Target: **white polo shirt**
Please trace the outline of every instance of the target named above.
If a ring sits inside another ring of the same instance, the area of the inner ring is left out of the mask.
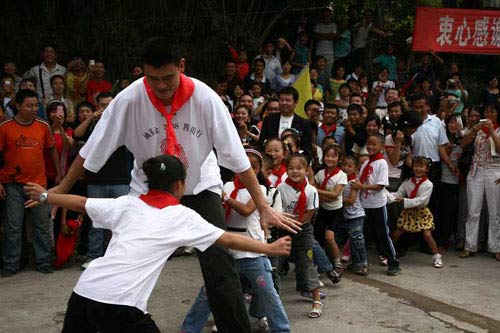
[[[266,241],[264,232],[261,227],[259,211],[257,209],[248,216],[242,216],[233,209],[231,209],[229,216],[226,220],[228,227],[240,229],[242,230],[241,232],[232,230],[228,230],[231,232],[235,232],[239,234],[244,235],[264,243]],[[228,249],[235,259],[262,257],[264,254]],[[247,189],[240,189],[237,194],[235,200],[241,203],[246,204],[252,199]],[[234,189],[234,182],[227,182],[224,186],[224,193],[231,194]],[[266,195],[266,189],[264,186],[260,185],[263,194]]]
[[[388,166],[387,162],[383,159],[379,159],[371,163],[371,167],[373,168],[373,172],[369,176],[366,184],[373,185],[380,185],[387,186],[389,185],[388,172]],[[360,190],[360,200],[363,208],[379,208],[385,206],[387,203],[387,197],[384,190],[372,191],[374,190]],[[365,161],[361,167],[358,176],[359,179],[363,172],[369,161]]]
[[[428,115],[422,124],[412,136],[413,148],[413,156],[422,156],[431,158],[433,162],[438,162],[441,160],[438,148],[441,145],[448,144],[448,140],[445,128],[443,127],[439,118],[433,115]]]
[[[333,191],[336,185],[347,185],[347,176],[341,169],[337,174],[329,179],[326,186],[326,191]],[[342,208],[343,204],[343,197],[342,190],[340,194],[335,201],[328,202],[324,202],[320,203],[320,207],[326,210],[334,210]],[[315,176],[315,180],[318,185],[322,184],[325,178],[326,169],[321,169]]]
[[[232,120],[220,98],[212,89],[200,81],[190,78],[194,83],[194,92],[184,105],[182,105],[173,117],[173,124],[178,142],[181,148],[181,159],[186,167],[187,174],[185,195],[197,194],[207,189],[220,195],[222,186],[218,164],[238,173],[248,170],[250,165]],[[147,192],[146,177],[142,169],[143,162],[149,158],[163,154],[166,143],[166,120],[154,107],[147,94],[143,79],[136,81],[117,95],[107,108],[86,144],[80,151],[80,155],[85,159],[84,167],[89,171],[98,172],[115,150],[124,144],[135,158],[131,184],[131,194],[137,196]],[[213,151],[214,147],[217,151],[217,159]]]
[[[94,227],[109,229],[114,233],[104,256],[93,260],[82,274],[74,289],[75,294],[103,303],[132,306],[146,312],[148,299],[167,260],[179,246],[191,246],[203,251],[221,237],[224,231],[210,224],[194,211],[181,205],[170,206],[160,209],[150,206],[140,199],[132,196],[123,196],[117,199],[87,199],[85,207]]]

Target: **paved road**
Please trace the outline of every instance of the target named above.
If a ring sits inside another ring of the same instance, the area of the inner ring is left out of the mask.
[[[326,285],[323,291],[329,295],[324,301],[324,315],[318,319],[309,319],[306,315],[310,305],[295,292],[294,278],[290,275],[284,278],[284,304],[290,319],[293,332],[500,332],[500,264],[488,256],[482,255],[466,259],[459,259],[454,252],[444,255],[445,268],[435,269],[430,265],[431,256],[411,252],[400,261],[404,273],[397,277],[387,277],[384,273],[384,268],[376,265],[370,267],[371,273],[367,278],[347,274],[339,286],[332,286],[327,279],[322,278]],[[46,276],[28,269],[10,278],[0,278],[0,332],[57,332],[61,329],[67,300],[81,272],[76,265]],[[149,310],[163,332],[176,332],[197,292],[202,281],[196,257],[178,257],[169,261],[161,276],[150,300]]]

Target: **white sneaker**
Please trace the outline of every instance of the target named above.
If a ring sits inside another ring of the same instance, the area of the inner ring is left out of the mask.
[[[436,268],[442,268],[443,266],[442,255],[438,253],[432,256],[433,260],[433,266]]]
[[[258,320],[258,328],[262,330],[269,331],[270,329],[268,323],[267,317],[263,317],[259,319]]]

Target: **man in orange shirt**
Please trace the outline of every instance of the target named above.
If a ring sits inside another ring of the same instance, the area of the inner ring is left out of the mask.
[[[53,136],[49,124],[36,116],[38,109],[38,97],[36,92],[29,90],[20,90],[15,97],[18,112],[15,117],[5,122],[0,125],[0,151],[3,155],[4,164],[0,171],[0,197],[6,200],[5,238],[3,246],[3,269],[1,273],[2,277],[8,277],[18,272],[22,245],[22,225],[24,217],[24,204],[27,199],[23,190],[23,185],[29,181],[43,186],[47,185],[44,159],[43,154],[45,149],[49,150],[51,158],[57,170],[56,184],[61,180],[61,175],[58,155],[55,149]],[[33,223],[35,232],[33,243],[37,270],[42,273],[52,273],[50,258],[50,233],[49,206],[42,205],[28,209],[28,212]]]

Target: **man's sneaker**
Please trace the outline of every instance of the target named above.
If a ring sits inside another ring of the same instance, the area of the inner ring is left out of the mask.
[[[442,255],[438,253],[432,256],[433,260],[433,266],[436,268],[442,268],[443,266]]]
[[[52,274],[53,272],[53,270],[51,266],[49,265],[42,265],[44,266],[37,267],[36,270],[41,273],[46,274]]]
[[[388,266],[388,259],[381,255],[379,255],[379,264],[382,266]]]
[[[94,259],[87,259],[80,267],[81,270],[85,270],[93,260]]]
[[[400,275],[401,271],[401,270],[398,265],[394,267],[389,267],[386,273],[389,276],[396,276]]]
[[[261,317],[263,318],[259,318],[258,321],[257,325],[260,330],[268,331],[270,330],[268,322],[267,317]]]
[[[308,298],[313,299],[313,295],[312,292],[308,291],[303,291],[305,292],[301,292],[301,296],[305,298]],[[326,298],[326,294],[320,291],[320,299],[324,299]]]
[[[3,268],[5,269],[2,269],[1,274],[2,277],[10,277],[17,273],[17,271],[8,269]]]

